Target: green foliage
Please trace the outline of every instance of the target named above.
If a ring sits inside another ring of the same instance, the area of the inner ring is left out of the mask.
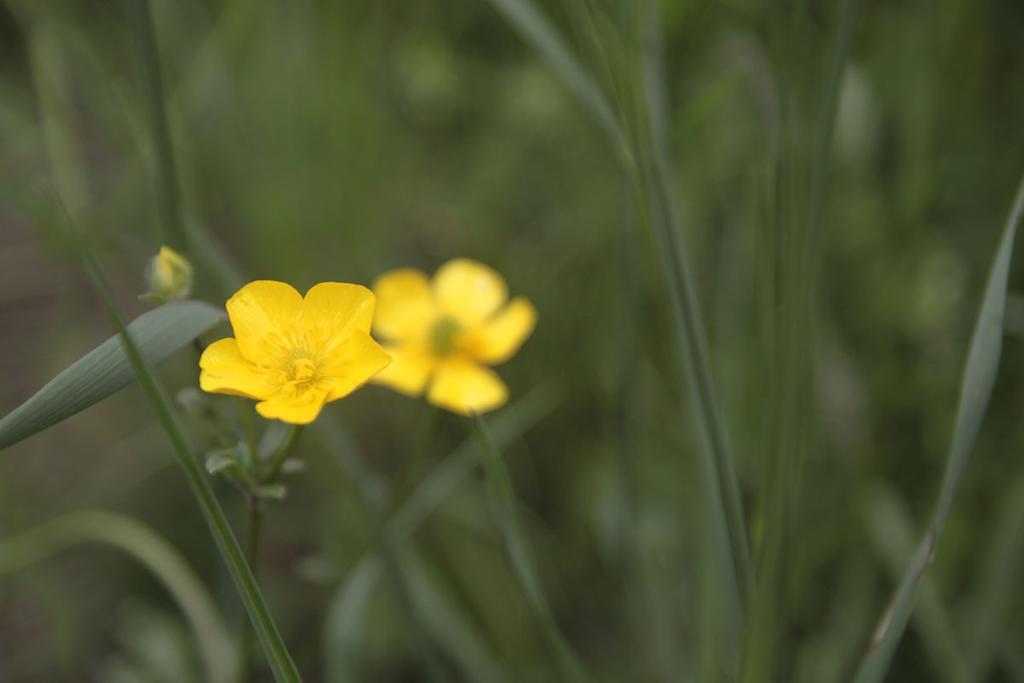
[[[142,314],[129,328],[149,368],[157,364],[181,407],[163,404],[194,467],[241,536],[246,517],[263,515],[258,582],[298,668],[309,680],[564,680],[550,649],[552,633],[601,681],[768,681],[1021,680],[1021,428],[1020,249],[1006,228],[988,282],[983,278],[1024,160],[1022,7],[1016,2],[809,3],[579,0],[445,0],[396,8],[366,1],[269,4],[230,0],[108,4],[6,0],[0,18],[0,398],[11,408],[110,331],[72,265],[51,197],[59,193],[132,317],[145,261],[165,242],[181,247],[195,266],[195,297],[210,302],[210,324],[167,322],[150,334],[134,326],[171,306]],[[513,390],[511,405],[487,417],[515,492],[516,551],[528,557],[532,601],[509,555],[476,442],[463,422],[372,385],[331,407],[287,453],[288,430],[263,424],[247,400],[198,394],[194,356],[183,348],[222,319],[220,304],[247,278],[370,283],[385,268],[410,266],[429,271],[454,255],[490,263],[541,312],[536,334],[500,373]],[[46,549],[33,531],[96,504],[148,521],[194,568],[227,623],[244,622],[229,577],[137,391],[122,346],[113,338],[52,382],[107,350],[110,362],[1,418],[0,548]],[[19,564],[0,584],[0,679],[187,677],[212,653],[229,663],[239,649],[250,681],[270,680],[259,651],[180,637],[199,628],[167,601],[166,584],[107,554],[79,548],[63,563]]]
[[[21,405],[0,418],[0,449],[5,448],[54,425],[106,398],[130,384],[136,377],[119,337],[115,335],[61,372]],[[191,301],[164,305],[143,314],[129,324],[128,329],[135,340],[146,363],[152,366],[158,365],[183,348],[192,344],[195,339],[226,319],[222,310],[204,302]]]

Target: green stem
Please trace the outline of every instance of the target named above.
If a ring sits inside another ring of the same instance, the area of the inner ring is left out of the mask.
[[[518,517],[516,497],[511,477],[481,415],[474,412],[473,419],[481,445],[486,482],[492,500],[496,505],[497,520],[510,561],[539,619],[545,641],[562,670],[564,680],[582,682],[589,680],[589,676],[583,666],[567,644],[558,627],[552,610],[544,592],[534,560]]]
[[[265,471],[260,477],[258,474],[257,481],[261,484],[270,484],[275,482],[284,464],[290,456],[291,451],[298,438],[302,430],[301,426],[291,425],[287,434],[280,448],[269,461]]]
[[[260,536],[263,524],[262,505],[260,499],[252,495],[247,495],[245,499],[247,515],[245,532],[244,547],[245,555],[254,576],[257,576],[259,568],[259,558]],[[249,622],[243,618],[239,625],[239,636],[237,652],[236,679],[239,683],[246,683],[248,679],[248,672],[252,649],[254,632]]]
[[[162,385],[147,365],[126,327],[109,286],[98,264],[80,236],[74,223],[57,195],[56,200],[64,214],[71,233],[79,247],[85,270],[92,280],[109,316],[119,333],[127,355],[143,390],[170,441],[220,553],[228,569],[259,638],[275,678],[280,683],[293,683],[301,681],[301,677],[287,649],[248,564],[214,493],[211,484],[177,421]]]
[[[158,50],[151,8],[148,0],[134,0],[132,18],[140,49],[142,66],[144,70],[150,129],[158,165],[157,199],[161,220],[163,241],[173,248],[188,254],[189,243],[181,213],[179,188],[169,126]]]

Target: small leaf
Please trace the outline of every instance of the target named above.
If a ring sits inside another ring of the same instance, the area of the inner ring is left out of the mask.
[[[296,458],[288,458],[283,464],[281,470],[281,474],[293,474],[305,471],[306,465],[303,460]]]
[[[284,500],[287,493],[287,489],[285,485],[281,484],[264,484],[256,487],[253,491],[254,495],[263,499],[271,499],[279,501]]]
[[[70,417],[122,389],[135,379],[135,374],[119,338],[115,335],[63,371],[19,407],[0,419],[0,449],[5,448]],[[222,310],[204,302],[189,301],[165,305],[141,315],[127,327],[144,360],[153,367],[226,318]]]
[[[257,448],[257,453],[260,460],[269,460],[282,448],[292,432],[292,426],[280,421],[274,420],[269,422],[261,437],[260,442]]]
[[[239,466],[234,449],[224,449],[211,452],[208,456],[205,465],[207,470],[211,475],[215,475],[224,472],[233,468],[239,468]]]

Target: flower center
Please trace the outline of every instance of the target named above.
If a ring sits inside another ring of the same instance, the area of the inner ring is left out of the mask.
[[[299,358],[295,360],[293,365],[292,380],[298,382],[303,382],[312,380],[317,375],[317,366],[313,361],[307,358]]]
[[[321,376],[320,370],[316,361],[301,351],[293,351],[292,356],[283,369],[283,384],[282,389],[297,398],[316,388]]]
[[[431,330],[430,335],[430,343],[433,353],[438,356],[445,356],[449,354],[454,350],[456,334],[461,330],[458,324],[452,317],[446,316],[438,319]]]

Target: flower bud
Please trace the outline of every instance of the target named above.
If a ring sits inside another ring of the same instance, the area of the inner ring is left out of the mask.
[[[142,298],[160,303],[187,298],[192,291],[193,271],[192,266],[181,254],[166,246],[162,246],[158,254],[152,258],[147,266],[146,273],[149,290]]]

